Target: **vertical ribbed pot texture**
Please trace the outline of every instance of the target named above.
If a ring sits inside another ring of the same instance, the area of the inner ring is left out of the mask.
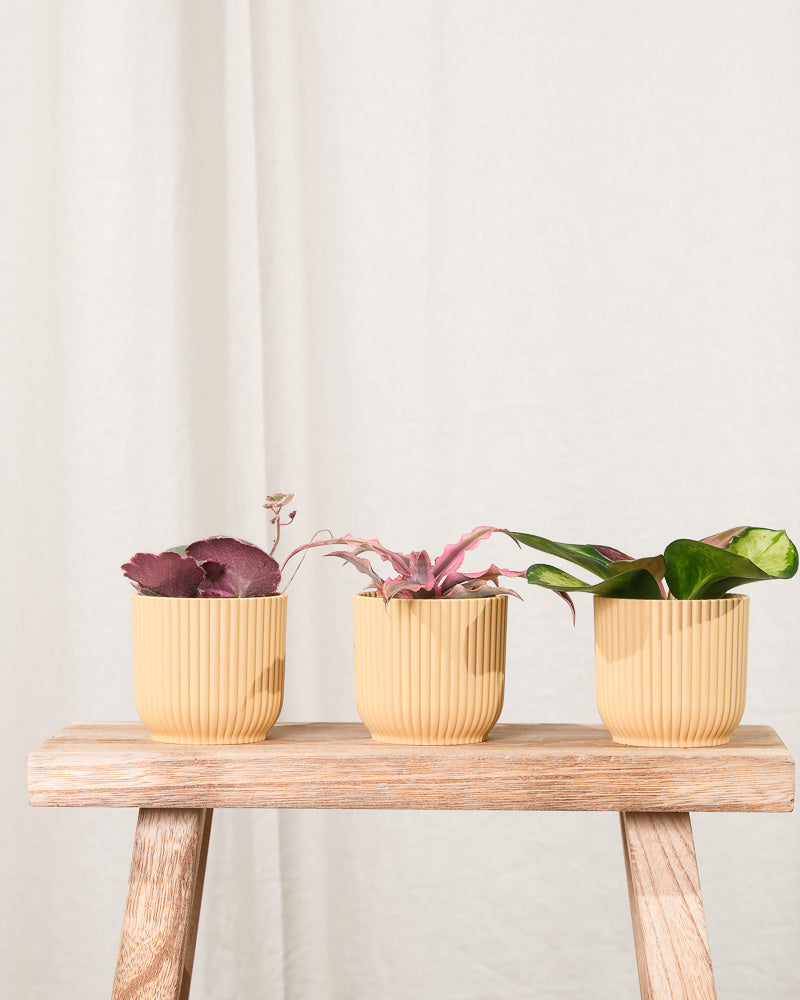
[[[615,742],[630,745],[672,748],[707,747],[726,744],[742,718],[745,705],[749,609],[749,596],[739,594],[710,600],[642,600],[594,597],[597,705],[599,713]]]
[[[155,741],[186,744],[237,744],[263,741],[280,713],[283,702],[287,595],[246,598],[173,598],[133,595],[133,635],[136,708],[140,718]]]
[[[507,596],[462,599],[392,599],[387,608],[374,591],[354,595],[355,688],[358,713],[375,741],[413,745],[448,745],[482,742],[500,717],[503,701],[505,667]]]

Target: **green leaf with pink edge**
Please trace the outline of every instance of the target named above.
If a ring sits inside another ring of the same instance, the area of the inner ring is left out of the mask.
[[[593,573],[602,578],[613,575],[612,563],[623,554],[609,548],[585,544],[561,543],[536,535],[515,531],[508,531],[510,536],[524,545],[563,559]],[[613,559],[608,552],[617,553]]]
[[[554,591],[567,600],[574,613],[574,606],[567,596],[571,592],[583,592],[597,595],[643,599],[673,598],[680,599],[718,598],[741,584],[762,580],[791,578],[798,570],[798,553],[785,531],[742,526],[715,534],[702,541],[679,539],[667,546],[663,555],[637,559],[626,558],[621,551],[604,546],[564,544],[521,532],[507,532],[524,544],[561,557],[594,573],[601,578],[599,583],[587,583],[558,568],[544,564],[535,564],[527,569],[528,582]],[[669,596],[662,581],[667,581]]]

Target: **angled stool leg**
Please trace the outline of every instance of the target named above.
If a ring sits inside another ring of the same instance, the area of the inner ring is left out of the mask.
[[[716,996],[689,813],[621,813],[620,818],[642,1000],[716,1000]]]
[[[180,1000],[188,1000],[189,996],[202,897],[213,810],[202,810],[204,817],[202,837],[195,879],[191,910],[184,954],[183,971],[181,985]]]
[[[138,817],[120,947],[111,1000],[184,1000],[188,999],[211,821],[212,809],[141,809]]]

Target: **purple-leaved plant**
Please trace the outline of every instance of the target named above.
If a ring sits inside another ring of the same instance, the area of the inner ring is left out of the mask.
[[[405,554],[388,549],[376,539],[364,539],[349,535],[309,543],[294,550],[283,564],[300,552],[320,546],[345,546],[346,548],[325,554],[342,559],[370,578],[378,594],[388,604],[392,598],[437,599],[452,599],[491,596],[509,594],[520,597],[515,591],[498,587],[499,576],[515,577],[524,576],[524,572],[499,568],[493,564],[486,570],[470,573],[459,572],[467,551],[475,548],[492,534],[503,529],[480,525],[460,538],[458,542],[447,546],[441,554],[433,560],[425,549]],[[390,564],[397,575],[383,577],[367,559],[365,554],[371,554]]]
[[[283,510],[292,500],[295,494],[274,494],[267,497],[264,507],[273,514],[269,522],[274,528],[274,540],[269,553],[248,542],[227,536],[213,536],[159,554],[138,553],[122,566],[123,572],[139,593],[146,596],[223,598],[269,596],[276,594],[281,581],[281,569],[274,556],[280,537],[280,529],[294,520],[297,511],[291,511],[283,521]]]

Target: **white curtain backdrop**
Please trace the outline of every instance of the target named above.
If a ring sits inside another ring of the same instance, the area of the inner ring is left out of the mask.
[[[376,536],[398,548],[438,548],[481,522],[650,554],[672,539],[749,523],[785,528],[800,542],[798,347],[800,298],[800,6],[787,0],[417,1],[0,0],[0,362],[2,422],[3,804],[0,957],[4,996],[80,1000],[110,995],[135,821],[134,811],[29,809],[25,789],[26,752],[70,721],[134,718],[129,589],[118,568],[135,550],[157,550],[213,532],[265,540],[264,494],[294,489],[299,512],[286,542],[298,544],[320,527]],[[522,1000],[526,998],[634,998],[638,992],[617,817],[605,814],[219,813],[215,816],[193,985],[197,1000]],[[800,825],[795,815],[696,815],[695,835],[720,998],[788,1000],[800,993]],[[595,722],[591,608],[580,603],[576,629],[558,600],[532,588],[511,608],[504,720]],[[284,720],[354,720],[350,596],[361,584],[351,570],[311,555],[292,585]],[[753,586],[747,722],[770,724],[800,753],[800,582]],[[507,539],[485,546],[486,560],[527,565]]]

